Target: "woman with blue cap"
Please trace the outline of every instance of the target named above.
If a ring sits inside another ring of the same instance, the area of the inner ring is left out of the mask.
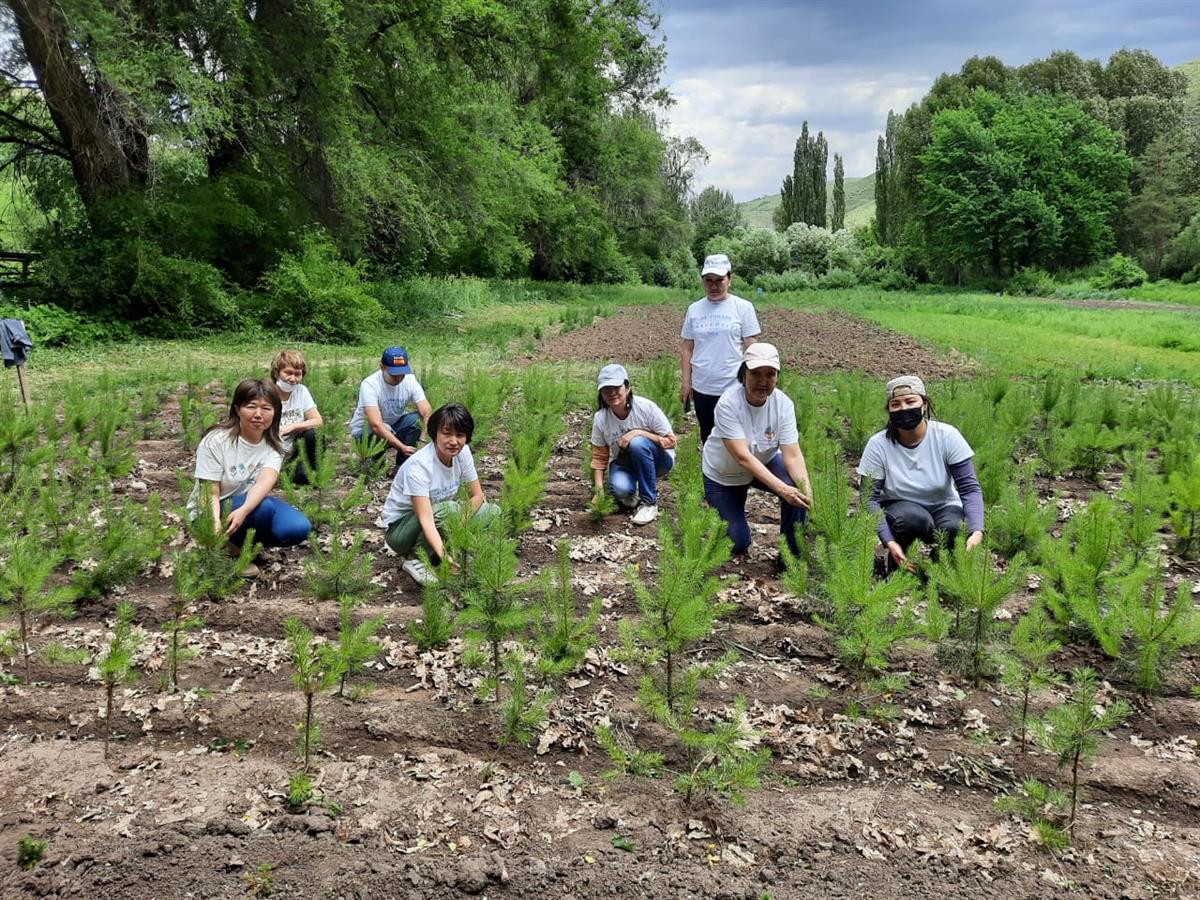
[[[635,400],[626,369],[617,363],[603,366],[598,378],[597,411],[593,418],[591,439],[592,449],[591,465],[596,495],[604,490],[606,470],[609,488],[620,506],[635,510],[631,521],[638,526],[650,524],[658,517],[656,480],[667,474],[673,466],[677,441],[668,418],[659,406],[648,398],[639,397]]]

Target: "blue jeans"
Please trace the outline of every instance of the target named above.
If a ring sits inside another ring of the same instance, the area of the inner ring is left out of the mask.
[[[393,423],[385,423],[395,437],[406,445],[415,447],[421,436],[423,425],[420,415],[416,412],[410,412],[405,414]],[[397,450],[396,459],[397,467],[402,464],[409,454],[405,454]],[[357,434],[352,434],[353,438],[358,439],[370,432],[370,426],[364,423],[364,431]],[[373,458],[377,458],[385,454],[387,450],[386,446],[375,454]]]
[[[623,452],[610,466],[608,475],[610,492],[624,505],[628,505],[636,493],[640,494],[641,503],[652,505],[657,503],[656,480],[672,470],[674,460],[670,454],[651,439],[639,435],[630,441],[627,454]]]
[[[727,524],[727,533],[733,544],[733,554],[746,554],[751,542],[751,534],[745,511],[745,506],[749,489],[753,487],[759,490],[775,493],[756,478],[748,484],[737,486],[725,486],[704,475],[705,499]],[[793,554],[799,554],[796,536],[796,526],[805,522],[807,511],[801,507],[795,507],[780,498],[780,530]],[[777,453],[766,465],[770,472],[789,486],[794,486],[793,480],[786,470],[781,453]]]
[[[311,523],[304,514],[284,501],[269,495],[249,514],[242,527],[231,536],[230,542],[241,547],[250,528],[255,531],[255,541],[264,547],[288,547],[297,545],[306,539],[311,530]],[[242,494],[228,499],[226,512],[241,508],[248,495]]]

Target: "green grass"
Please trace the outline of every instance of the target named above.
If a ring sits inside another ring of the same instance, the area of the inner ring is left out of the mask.
[[[1126,299],[1186,305],[1200,306],[1200,283],[1187,284],[1166,280],[1144,284],[1137,287],[1110,291],[1095,289],[1087,279],[1065,283],[1057,287],[1053,296],[1071,298],[1090,298],[1110,300]]]
[[[1183,63],[1174,67],[1175,71],[1181,72],[1188,78],[1188,96],[1193,99],[1200,98],[1200,58],[1189,62]]]
[[[988,294],[890,293],[860,289],[840,292],[812,292],[779,299],[842,308],[889,329],[913,336],[945,350],[955,350],[980,362],[985,368],[1033,376],[1054,370],[1085,376],[1130,380],[1155,379],[1179,380],[1200,385],[1200,314],[1139,309],[1095,309],[1070,306],[1054,301],[999,297]]]
[[[874,216],[875,202],[874,194],[876,177],[872,174],[857,178],[846,178],[844,184],[846,195],[846,227],[852,229],[869,223]],[[778,192],[738,204],[747,225],[753,227],[768,228],[773,227],[773,214],[781,199]],[[827,217],[832,215],[833,181],[827,183]]]

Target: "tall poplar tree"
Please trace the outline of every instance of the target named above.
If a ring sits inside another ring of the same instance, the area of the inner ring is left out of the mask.
[[[808,176],[811,187],[806,214],[802,220],[810,224],[824,227],[826,223],[827,197],[826,193],[827,177],[828,145],[822,131],[812,142],[808,156],[809,164]]]
[[[834,179],[831,229],[837,231],[845,228],[845,204],[844,171],[843,161],[840,154],[834,154]]]

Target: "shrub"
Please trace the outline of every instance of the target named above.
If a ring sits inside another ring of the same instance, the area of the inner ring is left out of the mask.
[[[132,332],[127,324],[115,322],[102,323],[66,310],[54,304],[37,304],[27,307],[22,307],[10,302],[0,302],[0,318],[14,318],[22,320],[36,347],[47,347],[85,344],[107,339],[123,340],[132,337]]]
[[[844,289],[856,287],[859,282],[857,277],[853,272],[843,269],[831,269],[819,279],[819,285],[820,289]]]
[[[731,257],[735,274],[748,281],[752,281],[761,275],[769,272],[774,273],[782,272],[788,265],[789,253],[787,244],[783,236],[770,229],[753,229],[743,239],[740,254],[736,257]]]
[[[1024,295],[1045,296],[1053,292],[1054,286],[1052,276],[1044,270],[1034,266],[1018,269],[1005,285],[1005,293],[1011,295]]]
[[[1192,283],[1200,273],[1200,212],[1192,217],[1189,223],[1170,243],[1162,263],[1162,274],[1167,277],[1178,277],[1183,283]]]
[[[469,277],[418,277],[403,281],[385,281],[369,284],[368,289],[391,320],[406,323],[435,319],[456,313],[461,314],[487,306],[492,301],[493,293],[486,280]]]
[[[758,277],[755,281],[755,286],[769,292],[812,290],[818,287],[818,277],[812,273],[793,268],[780,273],[766,273]]]
[[[363,282],[364,270],[361,265],[352,265],[341,259],[334,244],[321,233],[313,232],[304,236],[299,254],[285,254],[277,266],[264,275],[261,284],[264,295],[261,310],[265,322],[275,329],[287,333],[292,340],[351,342],[359,339],[383,322],[384,311],[378,300],[368,292]]]
[[[818,275],[824,274],[828,269],[830,264],[829,257],[834,241],[833,233],[825,228],[801,222],[797,222],[788,226],[784,234],[792,268]]]
[[[1121,254],[1116,254],[1108,261],[1100,272],[1092,280],[1092,285],[1097,288],[1107,290],[1115,290],[1135,287],[1144,283],[1148,277],[1147,273],[1132,259]]]

